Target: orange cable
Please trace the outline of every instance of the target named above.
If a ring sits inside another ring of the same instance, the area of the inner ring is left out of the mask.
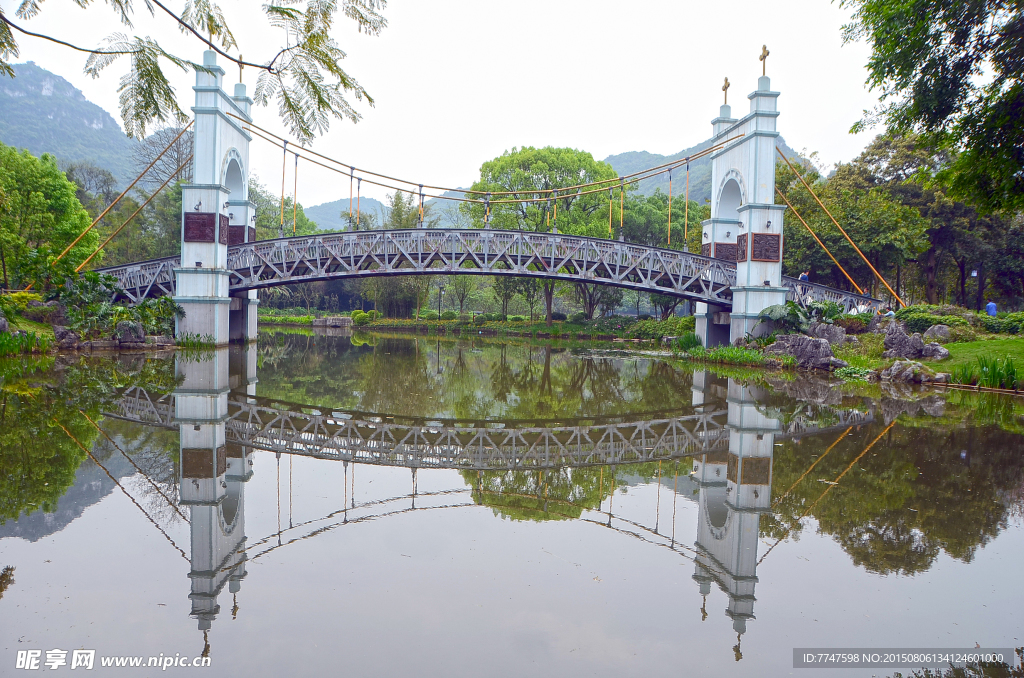
[[[790,168],[797,176],[806,189],[810,192],[812,196],[829,217],[835,225],[846,238],[852,246],[882,283],[903,307],[907,306],[899,296],[889,285],[886,281],[871,263],[825,206],[797,169],[792,164],[782,151],[776,145],[776,150]]]
[[[776,191],[801,222],[816,241],[839,268],[845,276],[860,294],[865,294],[862,290],[822,242],[783,193],[776,186]]]

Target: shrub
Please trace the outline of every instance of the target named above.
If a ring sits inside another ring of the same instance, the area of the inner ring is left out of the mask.
[[[452,310],[448,310],[441,313],[440,319],[445,321],[456,320],[458,317],[458,313]]]
[[[581,312],[572,314],[569,318],[569,322],[576,323],[581,323],[586,322],[587,319],[585,314]]]
[[[897,316],[906,326],[909,333],[921,332],[922,333],[928,330],[932,326],[941,324],[951,327],[957,326],[962,327],[968,327],[967,321],[960,317],[950,315],[942,316],[919,312],[915,313],[905,314],[901,317]]]
[[[950,328],[950,343],[957,342],[972,342],[977,340],[977,336],[975,330],[968,326],[955,326]]]
[[[562,312],[552,312],[552,321],[567,321],[567,315]]]
[[[1018,334],[1024,326],[1024,312],[1018,312],[999,317],[992,317],[985,315],[981,316],[980,322],[986,331],[996,333]]]
[[[848,334],[861,334],[866,332],[869,322],[862,319],[861,315],[845,315],[835,320],[835,325],[844,328]]]
[[[440,317],[437,312],[432,310],[422,311],[419,316],[421,320],[436,320]]]
[[[701,339],[693,332],[688,332],[678,337],[675,344],[675,349],[681,352],[688,352],[695,348],[702,347]]]
[[[850,366],[838,369],[833,373],[839,378],[852,381],[866,381],[868,376],[873,372],[869,368],[861,367]]]
[[[371,322],[371,318],[369,314],[360,312],[359,315],[353,314],[353,325],[361,327],[366,325]]]
[[[379,314],[377,310],[372,310],[368,312],[367,312],[366,316],[368,317],[370,321],[372,321],[376,320],[379,316]]]
[[[6,315],[8,310],[19,314],[25,311],[29,301],[43,301],[40,294],[28,292],[20,291],[1,295],[0,296],[0,307]]]
[[[663,321],[651,319],[638,321],[628,329],[626,333],[629,337],[652,340],[659,340],[665,336],[679,336],[695,330],[696,317],[692,316],[672,316]]]
[[[467,323],[471,321],[472,320],[472,316],[470,314],[466,313],[461,313],[458,318],[459,322],[463,323]]]

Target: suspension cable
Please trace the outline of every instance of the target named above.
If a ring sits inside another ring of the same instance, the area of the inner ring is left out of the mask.
[[[173,174],[169,175],[162,185],[148,197],[136,211],[101,244],[75,269],[75,273],[79,273],[88,263],[144,209],[167,185],[188,163],[192,161],[193,156],[191,154],[178,168]]]
[[[776,186],[776,191],[778,194],[797,217],[807,230],[845,276],[858,292],[863,295],[863,291],[818,237],[784,194]]]
[[[280,216],[279,233],[283,238],[284,230],[284,211],[285,189],[286,165],[288,140],[285,140],[283,145],[282,168],[282,183],[280,205]]]
[[[670,248],[671,242],[671,238],[672,226],[671,222],[672,218],[672,172],[670,168],[668,173],[669,181],[668,210],[668,237],[667,243]]]
[[[293,196],[293,237],[296,233],[297,221],[297,186],[299,153],[295,153],[294,183]]]
[[[842,227],[820,199],[801,174],[793,165],[777,145],[776,150],[790,168],[796,175],[818,204],[825,212],[855,250],[861,257],[875,275],[901,305],[905,307],[906,305],[895,291],[892,289],[884,278],[875,268]]]
[[[94,228],[97,224],[136,184],[163,156],[192,125],[194,121],[190,121],[175,137],[131,183],[99,216],[95,218],[88,228],[87,228],[66,247],[56,259],[50,264],[53,266],[65,256],[87,233]],[[182,169],[180,168],[175,173],[175,175]]]

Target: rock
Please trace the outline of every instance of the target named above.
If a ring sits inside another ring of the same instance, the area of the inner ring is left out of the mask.
[[[59,348],[65,350],[77,350],[79,346],[80,338],[78,334],[61,325],[54,325],[53,330]]]
[[[941,324],[930,327],[923,335],[923,340],[927,342],[947,343],[950,339],[950,328],[946,325]]]
[[[942,360],[948,358],[950,354],[949,351],[939,344],[937,343],[928,343],[922,351],[922,357],[929,358],[933,360]]]
[[[886,350],[882,356],[886,358],[898,358],[915,359],[921,357],[925,344],[918,332],[909,337],[900,323],[894,322],[888,325],[885,331],[884,346]]]
[[[950,383],[950,373],[937,373],[932,379],[932,383]]]
[[[774,354],[789,355],[795,358],[800,367],[827,370],[840,368],[849,365],[844,361],[835,358],[828,340],[797,334],[778,336],[775,343],[765,348],[765,354]]]
[[[920,363],[912,361],[897,360],[892,365],[881,372],[880,377],[883,381],[888,381],[902,383],[921,383],[927,374]]]
[[[807,332],[809,336],[817,338],[824,339],[833,346],[840,346],[847,341],[846,329],[835,324],[819,323],[816,322],[811,324]]]
[[[144,328],[141,323],[126,321],[122,321],[117,323],[115,330],[115,335],[118,341],[122,343],[144,343],[146,334]]]
[[[0,315],[0,332],[10,332],[10,326],[8,321],[5,316]]]
[[[884,329],[884,322],[888,320],[885,316],[876,313],[872,318],[867,327],[866,332],[875,333],[881,333]]]
[[[26,309],[23,314],[25,318],[36,322],[47,323],[57,325],[63,325],[65,321],[65,309],[64,305],[57,301],[42,302],[34,300],[29,300],[26,305]]]

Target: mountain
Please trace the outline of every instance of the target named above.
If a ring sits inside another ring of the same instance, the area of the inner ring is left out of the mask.
[[[630,174],[683,159],[693,155],[711,146],[711,139],[669,156],[654,154],[644,151],[623,153],[607,157],[604,161],[610,164],[620,176]],[[690,163],[689,195],[691,200],[701,203],[711,198],[711,156],[706,156]],[[669,189],[669,177],[667,172],[639,181],[639,193],[646,196],[651,195],[659,188],[665,194]],[[685,195],[686,177],[685,165],[672,171],[673,189],[673,196],[681,196]],[[798,154],[789,147],[783,139],[778,137],[779,146],[788,158],[799,158]]]
[[[349,199],[345,198],[328,203],[302,208],[307,218],[315,222],[321,230],[340,231],[348,227]],[[379,224],[382,219],[384,205],[376,199],[368,198],[353,200],[353,216],[357,202],[361,214],[373,214]]]
[[[112,116],[99,106],[88,101],[81,92],[64,79],[30,62],[23,64],[14,64],[14,79],[0,76],[0,141],[13,147],[26,149],[36,157],[49,152],[62,161],[88,161],[111,172],[125,185],[135,177],[131,172],[131,153],[135,142],[127,137]]]

